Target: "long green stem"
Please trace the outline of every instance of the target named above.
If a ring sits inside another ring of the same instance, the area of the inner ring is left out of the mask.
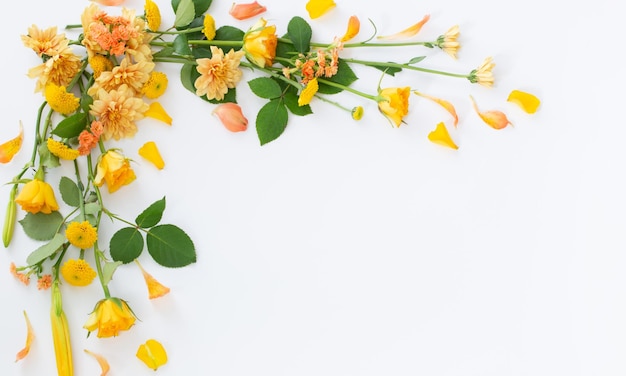
[[[342,60],[345,62],[365,65],[367,66],[384,67],[405,69],[412,70],[441,75],[452,77],[462,78],[469,79],[470,74],[462,74],[443,71],[414,66],[413,65],[388,62],[366,61],[367,60],[352,59],[348,58]]]

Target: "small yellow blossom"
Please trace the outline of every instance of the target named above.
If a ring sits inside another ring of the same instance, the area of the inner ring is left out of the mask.
[[[87,249],[92,247],[95,243],[98,237],[98,233],[96,228],[89,223],[89,221],[77,222],[78,221],[73,221],[68,224],[65,234],[67,238],[70,243],[78,248],[83,249]]]
[[[336,6],[335,0],[309,0],[306,5],[306,9],[308,12],[311,19],[315,19],[321,16],[326,13],[332,8]]]
[[[448,30],[444,35],[440,36],[437,40],[437,46],[440,48],[450,56],[456,59],[457,57],[457,53],[460,48],[460,44],[457,40],[460,33],[458,24]]]
[[[348,26],[346,32],[342,38],[341,37],[341,42],[345,42],[350,40],[352,39],[359,33],[360,29],[360,22],[357,16],[354,15],[349,18]]]
[[[150,74],[148,81],[143,86],[141,91],[146,97],[151,99],[155,99],[161,96],[165,91],[168,85],[168,79],[166,73],[153,71]]]
[[[80,104],[80,100],[72,93],[67,92],[66,87],[55,85],[53,82],[46,85],[44,92],[45,99],[53,110],[62,114],[65,115],[71,114],[77,110]]]
[[[518,90],[513,90],[509,95],[507,100],[518,105],[527,113],[532,114],[536,112],[540,104],[540,100],[534,95],[530,93],[525,92]]]
[[[150,368],[156,371],[160,367],[167,363],[167,354],[162,344],[154,339],[148,339],[145,344],[140,345],[137,351],[136,356],[142,361]]]
[[[495,66],[492,57],[487,57],[481,64],[479,67],[471,71],[469,77],[470,82],[479,84],[488,87],[492,87],[494,83],[494,77],[492,71]]]
[[[473,107],[476,112],[485,123],[491,127],[498,130],[506,127],[507,125],[512,124],[504,113],[500,111],[494,110],[481,112],[478,108],[474,99],[471,95],[470,97]]]
[[[59,206],[55,198],[54,191],[48,183],[42,180],[35,178],[24,185],[24,186],[18,195],[15,199],[15,202],[20,205],[22,209],[33,214],[40,213],[49,214],[54,211],[58,210]]]
[[[458,146],[454,142],[450,136],[448,131],[443,122],[437,123],[436,129],[432,131],[428,134],[428,139],[432,142],[444,146],[454,149],[458,149]]]
[[[101,355],[93,352],[86,349],[84,349],[84,352],[89,355],[90,355],[96,359],[101,368],[101,372],[100,376],[106,376],[110,370],[110,366],[107,360]]]
[[[211,15],[207,13],[204,17],[203,22],[203,27],[202,31],[205,36],[208,40],[212,40],[215,38],[216,34],[216,27],[214,18]]]
[[[400,39],[409,38],[417,34],[421,29],[425,23],[429,21],[431,15],[425,15],[422,20],[418,22],[410,27],[400,32],[396,33],[392,35],[384,36],[379,36],[376,38],[383,40],[387,40]]]
[[[144,269],[137,259],[135,259],[135,263],[137,264],[141,271],[147,286],[149,295],[149,299],[153,299],[161,297],[169,293],[170,289],[162,284]]]
[[[301,106],[308,105],[317,92],[319,88],[318,82],[317,78],[313,78],[313,79],[309,81],[305,87],[301,92],[298,99],[298,105]]]
[[[27,311],[23,311],[23,313],[26,323],[27,329],[27,333],[26,342],[24,348],[17,353],[15,362],[19,361],[26,357],[30,351],[31,345],[35,337],[33,328],[26,312]]]
[[[80,286],[80,287],[89,285],[97,275],[93,268],[83,259],[70,259],[61,267],[60,271],[65,280],[70,284],[74,286]]]
[[[151,141],[145,143],[140,149],[139,147],[138,154],[153,164],[160,170],[164,168],[165,164],[158,148],[155,142]]]
[[[24,135],[22,123],[20,121],[20,130],[18,136],[10,140],[0,144],[0,163],[9,163],[21,148],[23,140]]]
[[[90,332],[98,330],[97,337],[102,338],[117,336],[122,331],[128,330],[135,324],[136,317],[128,305],[126,301],[118,298],[111,297],[100,300],[96,305],[83,327]]]
[[[364,110],[362,106],[356,106],[358,107],[354,107],[351,112],[351,115],[354,120],[361,120],[364,113]]]
[[[145,0],[144,11],[147,24],[149,29],[153,31],[157,31],[161,24],[161,15],[158,6],[154,1],[150,0]]]
[[[105,56],[101,54],[95,54],[88,58],[88,63],[91,67],[93,71],[94,77],[97,78],[101,75],[101,73],[110,71],[115,67],[114,63],[110,59]]]
[[[198,64],[196,68],[200,75],[195,81],[196,95],[201,96],[206,95],[209,100],[215,99],[221,101],[230,88],[234,88],[240,80],[243,74],[239,67],[241,58],[245,55],[245,51],[234,51],[232,48],[228,53],[224,54],[223,50],[215,46],[211,46],[212,57],[197,59]]]
[[[64,143],[60,141],[55,140],[51,138],[48,138],[47,143],[47,147],[50,152],[51,153],[61,159],[66,160],[75,160],[80,154],[78,150],[70,148],[69,146]]]

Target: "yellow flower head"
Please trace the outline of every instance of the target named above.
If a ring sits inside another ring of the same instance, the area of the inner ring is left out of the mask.
[[[64,143],[60,141],[55,140],[51,138],[48,138],[47,143],[47,147],[50,152],[54,155],[61,159],[66,160],[75,160],[80,154],[78,150],[70,148],[69,146]]]
[[[70,284],[74,286],[86,286],[90,284],[96,276],[96,273],[93,269],[85,260],[81,259],[70,259],[61,267],[60,271],[65,280]]]
[[[124,84],[119,89],[108,91],[101,89],[98,91],[97,98],[91,106],[90,114],[95,117],[103,124],[103,131],[102,138],[105,140],[112,138],[116,140],[131,137],[137,132],[137,127],[135,121],[142,119],[149,106],[140,98],[135,97],[133,91]]]
[[[80,104],[80,100],[72,93],[68,93],[65,86],[59,86],[53,83],[48,83],[45,88],[44,93],[45,99],[53,110],[62,114],[65,115],[71,114],[77,110]]]
[[[65,34],[57,34],[57,27],[51,27],[44,30],[39,29],[36,25],[33,25],[28,28],[28,34],[21,36],[22,41],[25,46],[32,49],[38,56],[52,56],[57,54],[67,46],[68,42],[64,35]]]
[[[154,1],[150,0],[146,0],[144,8],[145,17],[147,22],[148,28],[153,31],[157,31],[161,24],[161,15],[158,6]]]
[[[136,320],[136,316],[124,300],[117,298],[107,298],[99,301],[83,327],[90,332],[98,330],[97,337],[102,338],[116,336],[122,331],[129,330],[134,324]]]
[[[254,64],[262,68],[266,66],[271,66],[276,55],[277,40],[276,29],[276,25],[266,26],[267,21],[262,18],[245,33],[243,40],[243,49],[247,58]]]
[[[204,15],[203,26],[202,32],[208,40],[212,40],[215,38],[216,32],[216,27],[214,18],[209,14],[208,13]]]
[[[46,61],[28,70],[28,77],[38,79],[35,89],[36,93],[44,90],[48,83],[52,83],[59,86],[63,86],[67,87],[76,75],[81,69],[82,65],[81,58],[77,55],[76,56],[69,47],[52,56],[49,56]]]
[[[88,63],[91,67],[95,78],[98,78],[103,72],[107,72],[111,71],[114,67],[114,63],[110,59],[105,56],[101,54],[95,54],[88,58]]]
[[[132,94],[140,93],[145,84],[149,81],[151,73],[156,65],[152,62],[144,61],[135,62],[129,57],[125,57],[120,63],[111,70],[102,72],[96,80],[93,86],[88,89],[88,94],[97,98],[99,89],[103,88],[107,91],[118,90],[124,85],[131,90]]]
[[[65,233],[67,238],[70,243],[78,248],[83,249],[87,249],[92,247],[96,241],[98,236],[97,228],[93,227],[88,221],[79,222],[73,221],[68,226]]]
[[[394,88],[387,88],[379,90],[378,108],[396,127],[400,126],[404,117],[408,114],[409,106],[410,87]]]
[[[453,58],[457,58],[456,54],[460,48],[460,44],[457,40],[460,34],[458,25],[455,25],[448,30],[444,35],[440,36],[437,40],[437,46]]]
[[[129,159],[125,158],[122,154],[114,150],[110,150],[101,156],[97,165],[97,171],[93,182],[98,186],[102,186],[106,181],[109,193],[113,193],[123,186],[129,184],[135,180],[136,176],[130,165]]]
[[[227,92],[229,88],[234,88],[240,80],[243,74],[239,67],[240,61],[244,54],[244,51],[235,51],[232,49],[225,55],[223,50],[215,46],[211,46],[212,58],[202,58],[197,60],[198,64],[196,68],[200,75],[195,81],[196,95],[201,96],[206,95],[209,100],[215,99],[222,100]]]
[[[352,118],[357,121],[362,119],[364,112],[364,110],[362,106],[357,106],[352,109],[351,114]]]
[[[309,81],[305,87],[301,92],[298,99],[298,105],[303,106],[309,104],[317,92],[319,88],[318,82],[317,78],[313,78],[313,79]]]
[[[167,354],[162,344],[154,339],[148,339],[145,344],[140,345],[137,351],[136,356],[146,364],[150,368],[156,371],[159,367],[167,363]]]
[[[35,178],[29,182],[25,184],[21,191],[15,199],[15,202],[20,205],[22,209],[33,214],[40,213],[49,214],[54,211],[58,210],[59,206],[55,198],[54,192],[51,186],[44,181]]]
[[[494,82],[494,77],[492,71],[495,66],[492,57],[487,57],[481,64],[479,67],[471,71],[469,77],[470,82],[479,84],[484,86],[489,87],[493,86]]]
[[[146,97],[151,99],[155,99],[161,96],[165,91],[168,85],[168,79],[166,73],[153,71],[151,72],[147,82],[143,86],[141,91]]]

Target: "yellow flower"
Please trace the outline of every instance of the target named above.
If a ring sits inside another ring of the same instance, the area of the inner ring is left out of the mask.
[[[137,351],[136,356],[146,364],[150,368],[156,371],[159,367],[167,363],[167,354],[162,344],[154,339],[148,339],[145,344],[140,345]]]
[[[21,148],[23,140],[24,135],[22,123],[20,121],[20,130],[18,136],[10,140],[0,144],[0,163],[9,163]]]
[[[118,90],[113,90],[109,92],[103,89],[98,90],[97,98],[91,106],[90,114],[96,117],[102,124],[104,128],[102,138],[105,140],[112,138],[116,140],[127,137],[132,137],[137,131],[137,127],[134,121],[142,119],[149,106],[140,98],[135,97],[132,90],[123,84]]]
[[[348,27],[345,34],[344,35],[341,39],[341,42],[345,42],[350,40],[356,36],[359,33],[360,29],[360,22],[357,16],[354,15],[349,18]]]
[[[244,51],[235,51],[232,49],[225,55],[223,50],[215,46],[211,46],[212,57],[197,59],[198,64],[196,68],[200,75],[195,81],[196,95],[201,96],[206,95],[209,100],[215,99],[221,101],[230,88],[234,88],[240,80],[243,74],[239,67],[240,61],[244,54]]]
[[[471,95],[470,97],[473,107],[476,112],[485,123],[491,127],[498,130],[506,127],[507,125],[512,124],[504,113],[500,111],[494,110],[481,112],[478,108],[474,99]]]
[[[140,149],[139,147],[138,154],[156,166],[159,170],[163,169],[165,164],[155,142],[150,141],[145,143]]]
[[[107,360],[101,355],[93,352],[86,349],[83,350],[86,354],[90,355],[96,359],[101,368],[101,375],[99,376],[106,376],[110,370],[110,366]]]
[[[172,118],[165,110],[159,102],[152,102],[149,106],[148,110],[144,114],[145,117],[149,117],[154,119],[159,120],[169,125],[172,125]]]
[[[93,182],[98,186],[102,186],[106,181],[109,193],[113,193],[123,186],[129,184],[135,180],[136,176],[130,165],[129,159],[125,158],[122,154],[114,150],[110,150],[101,156],[97,165],[97,171]]]
[[[72,80],[81,69],[82,63],[80,57],[72,52],[72,50],[67,47],[57,54],[49,57],[41,64],[40,64],[28,70],[28,77],[38,79],[35,89],[36,93],[44,90],[47,84],[52,83],[59,86],[68,86]]]
[[[492,71],[495,66],[492,57],[487,57],[481,64],[479,67],[471,71],[469,77],[470,82],[479,84],[484,86],[489,87],[493,86],[494,82],[494,77]]]
[[[362,106],[356,106],[358,107],[354,107],[351,112],[351,115],[354,120],[361,120],[364,113],[364,110]]]
[[[144,269],[137,259],[135,259],[135,263],[137,264],[141,271],[146,283],[148,290],[149,295],[149,299],[153,299],[161,297],[169,293],[170,289],[162,284],[158,281]]]
[[[100,73],[111,71],[115,66],[111,60],[105,56],[100,54],[95,54],[88,58],[88,63],[91,67],[93,71],[94,77],[97,78],[102,74]]]
[[[431,15],[425,15],[422,20],[418,22],[410,27],[402,31],[392,35],[386,36],[379,36],[376,38],[387,40],[398,39],[402,39],[411,37],[417,34],[421,29],[425,23],[429,21]]]
[[[58,210],[59,206],[55,198],[54,192],[51,186],[44,181],[43,181],[36,178],[25,184],[21,191],[15,199],[15,202],[20,205],[22,209],[33,214],[40,213],[49,214],[54,211]]]
[[[73,367],[71,343],[69,331],[69,327],[67,319],[62,307],[62,301],[61,292],[58,279],[53,282],[51,294],[52,298],[50,314],[51,322],[52,335],[55,352],[57,369],[57,375],[73,376]]]
[[[55,140],[51,138],[48,138],[47,143],[47,147],[50,152],[54,155],[61,159],[66,160],[75,160],[80,154],[78,150],[70,148],[69,146],[64,143],[60,141]]]
[[[204,15],[203,23],[203,27],[202,31],[205,36],[208,40],[212,40],[215,38],[216,32],[216,27],[214,18],[209,14],[208,13]]]
[[[40,57],[44,55],[48,56],[52,56],[57,54],[67,46],[67,40],[63,34],[57,34],[57,27],[51,27],[44,30],[39,29],[36,25],[33,25],[28,28],[28,34],[20,36],[25,47],[30,48]]]
[[[245,52],[247,58],[254,64],[262,68],[266,66],[272,66],[276,54],[277,38],[275,25],[267,26],[266,27],[267,21],[262,18],[244,34],[243,43],[243,49]]]
[[[453,58],[457,58],[456,54],[460,48],[460,44],[457,40],[460,34],[458,25],[455,25],[448,30],[444,35],[440,36],[437,40],[437,46]]]
[[[309,104],[317,92],[319,88],[317,78],[313,78],[313,79],[309,81],[305,87],[301,92],[298,99],[298,105],[303,106]]]
[[[147,97],[151,99],[155,99],[161,96],[165,91],[168,85],[168,79],[166,74],[162,72],[156,72],[151,72],[148,80],[143,86],[141,92]]]
[[[397,87],[395,88],[391,88],[381,89],[379,92],[378,109],[398,128],[403,121],[403,119],[408,113],[409,105],[410,87],[403,87],[401,88]]]
[[[157,4],[151,0],[146,0],[144,8],[145,17],[147,22],[148,28],[153,31],[157,31],[159,29],[161,22],[161,16],[160,11]]]
[[[428,134],[428,139],[432,142],[444,146],[454,149],[458,149],[458,146],[454,142],[450,136],[448,131],[443,122],[437,123],[436,129],[432,131]]]
[[[83,249],[87,249],[92,247],[95,243],[98,237],[97,229],[93,226],[87,221],[79,222],[73,221],[68,224],[65,234],[67,238],[70,243],[78,248]]]
[[[121,86],[125,85],[131,90],[133,95],[142,92],[143,87],[149,80],[156,63],[145,61],[133,62],[130,57],[125,57],[120,63],[111,70],[102,72],[89,89],[87,93],[97,98],[100,89],[104,89],[108,92],[114,90],[119,90]]]
[[[98,302],[83,327],[91,332],[98,330],[97,337],[102,338],[116,336],[122,331],[128,330],[135,324],[136,317],[128,305],[126,301],[118,298],[105,298]]]
[[[67,115],[76,111],[80,104],[80,100],[72,93],[67,92],[66,87],[55,85],[53,82],[46,85],[44,92],[45,99],[53,110],[62,114]]]
[[[518,90],[512,90],[507,99],[510,102],[516,103],[518,105],[527,113],[531,114],[536,112],[540,104],[540,100],[534,95],[529,93]]]
[[[25,310],[23,313],[26,323],[27,329],[27,333],[26,342],[24,348],[17,353],[16,358],[16,362],[26,357],[28,354],[30,350],[32,342],[34,338],[35,337],[33,328]]]
[[[313,19],[317,18],[328,12],[332,8],[336,6],[335,0],[309,0],[306,5],[306,9],[309,14],[310,18]]]
[[[81,259],[70,259],[64,263],[65,264],[61,267],[60,271],[66,281],[70,284],[74,286],[80,286],[80,287],[89,285],[97,275],[93,269],[85,260]]]

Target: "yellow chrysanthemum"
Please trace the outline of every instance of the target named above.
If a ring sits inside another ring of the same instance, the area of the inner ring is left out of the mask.
[[[481,64],[479,67],[471,71],[469,77],[470,82],[479,84],[488,87],[492,87],[494,83],[494,76],[492,71],[495,66],[492,57],[487,57]]]
[[[92,247],[96,241],[98,236],[97,229],[91,225],[88,221],[79,222],[73,221],[67,227],[65,234],[67,238],[70,243],[78,248],[83,249],[87,249]]]
[[[44,62],[32,68],[28,72],[28,77],[38,79],[34,92],[42,92],[49,83],[53,83],[59,86],[67,86],[73,79],[80,70],[82,65],[81,59],[78,55],[74,54],[70,48],[67,47],[55,55],[51,56]]]
[[[20,36],[25,47],[32,49],[38,56],[46,55],[47,56],[51,56],[55,55],[67,45],[67,40],[64,34],[57,34],[57,27],[51,27],[43,30],[38,28],[36,25],[33,25],[28,28],[28,34]]]
[[[161,24],[161,15],[158,6],[154,1],[150,0],[146,0],[144,8],[146,21],[149,29],[153,31],[157,31]]]
[[[60,271],[65,280],[70,284],[76,286],[86,286],[90,284],[97,275],[93,268],[83,259],[70,259],[61,267]]]
[[[68,93],[65,86],[59,86],[53,83],[50,83],[46,85],[44,92],[45,99],[53,110],[65,115],[71,114],[77,110],[80,104],[80,100],[72,93]]]
[[[143,86],[141,91],[147,98],[154,99],[160,97],[165,91],[167,87],[168,83],[168,79],[165,73],[153,71],[151,72],[147,82]]]
[[[317,78],[313,78],[313,79],[309,81],[305,87],[301,92],[298,99],[298,105],[301,106],[308,105],[317,92],[319,88]]]
[[[54,155],[61,159],[66,160],[75,160],[80,154],[78,150],[70,148],[69,146],[64,143],[60,141],[55,140],[51,138],[48,138],[47,143],[48,150]]]
[[[99,77],[101,73],[111,71],[114,67],[114,63],[110,59],[103,55],[99,54],[95,54],[88,58],[88,62],[92,69],[95,78]]]
[[[208,40],[212,40],[215,38],[216,32],[216,27],[214,18],[209,14],[205,14],[203,22],[203,27],[202,31],[205,36]]]
[[[116,140],[123,138],[132,137],[137,131],[136,121],[144,118],[144,113],[148,110],[149,106],[140,98],[135,97],[132,91],[126,85],[122,85],[118,90],[113,90],[109,92],[103,89],[98,90],[97,98],[91,106],[90,114],[98,119],[103,124],[104,130],[102,137],[105,140],[112,138]]]

